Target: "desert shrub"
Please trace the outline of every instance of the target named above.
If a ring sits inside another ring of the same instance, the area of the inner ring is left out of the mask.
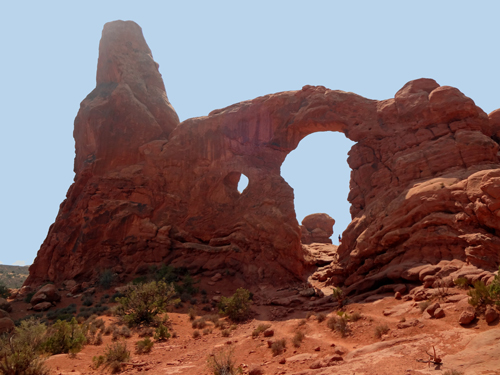
[[[418,306],[420,310],[420,312],[423,312],[430,306],[431,302],[429,301],[423,301],[418,304]]]
[[[189,320],[192,321],[196,319],[196,309],[194,308],[190,308],[188,312]]]
[[[192,328],[196,328],[201,329],[205,328],[207,324],[205,318],[203,317],[198,319],[197,319],[192,322]]]
[[[23,301],[26,303],[30,303],[32,298],[35,294],[35,292],[31,292],[29,293],[24,297]]]
[[[47,331],[46,338],[43,344],[44,350],[52,354],[70,353],[74,354],[80,351],[86,342],[86,339],[81,327],[77,322],[75,317],[73,317],[70,322],[63,321],[59,320],[50,327]]]
[[[158,341],[164,341],[168,340],[171,336],[168,329],[165,325],[161,324],[156,328],[154,336],[154,339]]]
[[[221,335],[224,337],[229,337],[231,332],[229,329],[225,329],[221,331]]]
[[[195,298],[191,298],[189,302],[190,302],[191,305],[196,305],[198,304],[198,300]]]
[[[136,354],[143,354],[151,352],[154,342],[148,337],[147,337],[142,340],[136,342]]]
[[[349,320],[353,322],[356,322],[362,318],[362,315],[358,312],[354,312],[351,316],[350,314]]]
[[[131,331],[127,326],[123,326],[120,331],[120,335],[126,338],[130,338],[132,336],[132,332]]]
[[[467,294],[470,297],[468,303],[477,308],[482,308],[486,306],[494,303],[494,297],[491,292],[490,288],[482,281],[479,280],[473,283],[473,288],[470,289]]]
[[[304,325],[308,322],[304,319],[301,319],[298,323],[298,325],[299,327]]]
[[[138,332],[139,337],[151,337],[154,335],[155,331],[152,327],[142,327]]]
[[[341,337],[345,337],[349,331],[348,325],[348,321],[349,317],[347,314],[341,314],[337,317],[333,316],[327,322],[327,326],[331,329],[336,331],[340,333]]]
[[[93,345],[98,346],[102,345],[103,343],[103,341],[102,332],[99,332],[93,342]]]
[[[317,319],[317,320],[319,323],[323,322],[326,318],[326,314],[322,313],[320,313],[316,315]]]
[[[88,306],[86,307],[93,305],[94,301],[92,296],[84,296],[82,300],[83,301],[82,304],[84,306]]]
[[[271,349],[274,357],[282,353],[286,347],[286,341],[284,338],[274,341],[271,345]]]
[[[192,337],[196,339],[200,337],[201,335],[199,331],[198,330],[194,330],[196,331],[193,331]]]
[[[114,276],[113,272],[109,269],[104,269],[99,276],[99,280],[98,283],[104,290],[108,290],[111,286],[113,282],[114,278]]]
[[[148,279],[146,276],[140,276],[133,279],[132,282],[133,285],[137,285],[145,283],[149,280]]]
[[[48,375],[49,371],[44,365],[44,360],[40,356],[42,349],[43,338],[46,331],[46,326],[35,319],[29,319],[20,322],[19,326],[15,328],[15,333],[12,337],[0,336],[0,374],[11,375]]]
[[[443,375],[464,375],[464,373],[460,371],[452,369],[450,370],[448,370],[443,373]]]
[[[500,266],[497,274],[490,285],[486,286],[484,282],[479,280],[473,283],[473,287],[468,291],[469,299],[469,303],[477,309],[482,310],[488,305],[497,304],[495,305],[500,306]]]
[[[117,314],[122,316],[129,326],[135,326],[142,323],[147,324],[153,323],[156,316],[160,313],[164,312],[167,305],[177,302],[173,299],[175,292],[173,286],[169,285],[162,281],[151,281],[153,282],[130,287],[126,292],[124,297],[118,298],[119,305],[116,312]]]
[[[204,317],[207,321],[211,321],[215,326],[220,319],[218,315],[216,314],[210,314],[212,315],[207,315]]]
[[[199,280],[196,280],[191,277],[191,275],[187,274],[183,277],[182,282],[183,283],[178,283],[174,285],[178,294],[183,294],[191,296],[197,294],[198,292],[198,288],[194,285],[200,282]]]
[[[107,325],[104,329],[104,334],[105,336],[110,335],[113,331],[114,326],[112,325],[108,326]]]
[[[212,333],[212,329],[210,328],[205,328],[203,331],[203,335],[207,335],[211,333]]]
[[[111,345],[108,345],[104,354],[93,358],[93,363],[95,370],[101,366],[105,368],[109,368],[113,374],[122,371],[123,363],[129,360],[130,356],[130,352],[127,348],[126,343],[118,342]]]
[[[259,324],[254,330],[252,333],[252,337],[258,337],[260,333],[264,332],[266,330],[272,326],[269,324]]]
[[[246,320],[250,314],[250,307],[251,303],[250,298],[250,292],[243,288],[238,288],[234,294],[230,297],[222,297],[219,306],[220,311],[224,314],[228,316],[232,321],[238,322]]]
[[[4,298],[7,299],[10,295],[9,289],[1,282],[0,283],[0,298]]]
[[[387,325],[383,324],[384,325],[379,325],[376,327],[375,328],[375,337],[377,338],[381,338],[382,336],[383,335],[387,333],[390,329]]]
[[[230,326],[230,329],[231,331],[236,330],[238,326],[234,324]]]
[[[292,340],[293,345],[297,348],[300,347],[301,344],[305,336],[304,332],[300,331],[297,331],[294,336]]]
[[[344,299],[345,297],[343,291],[340,287],[333,287],[332,294],[332,299],[336,299],[338,303],[341,308],[344,304]]]
[[[453,281],[456,286],[461,289],[467,289],[469,286],[468,280],[467,279],[463,277],[459,277]]]
[[[231,375],[242,374],[243,372],[241,368],[236,366],[234,358],[234,351],[233,347],[228,349],[223,349],[217,352],[212,353],[207,360],[207,366],[210,372],[214,375]]]

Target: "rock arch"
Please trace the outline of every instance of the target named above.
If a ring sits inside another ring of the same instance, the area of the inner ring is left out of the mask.
[[[116,21],[105,25],[100,47],[96,89],[83,101],[75,123],[75,180],[31,268],[27,284],[96,277],[99,269],[110,268],[125,278],[152,264],[162,262],[185,266],[197,271],[231,268],[251,282],[267,279],[276,283],[303,277],[307,270],[300,241],[300,232],[293,205],[293,190],[280,175],[280,167],[286,156],[308,134],[326,130],[342,132],[355,143],[347,160],[352,169],[349,198],[353,220],[346,231],[339,249],[340,262],[325,270],[325,277],[333,282],[365,290],[385,278],[400,279],[406,270],[422,262],[435,264],[442,260],[455,258],[484,267],[498,264],[498,208],[498,145],[493,139],[500,126],[457,89],[439,86],[434,80],[424,79],[408,82],[392,99],[378,101],[320,86],[306,86],[299,90],[268,95],[211,112],[208,116],[186,120],[180,124],[168,100],[159,73],[139,27],[133,22]],[[245,174],[251,182],[242,196],[228,193],[228,177],[236,171]],[[422,233],[437,233],[421,256],[416,253]],[[117,133],[121,147],[108,147]],[[370,286],[367,275],[380,275]]]

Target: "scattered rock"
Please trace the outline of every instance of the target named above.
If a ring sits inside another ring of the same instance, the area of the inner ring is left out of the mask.
[[[396,292],[395,295],[395,299],[399,300],[403,297],[402,296],[400,292]]]
[[[42,302],[33,306],[33,310],[36,311],[45,311],[52,307],[52,303],[50,302]]]
[[[440,304],[436,302],[428,306],[425,311],[432,317],[434,317],[434,313],[436,309],[440,308]]]
[[[286,358],[282,358],[279,360],[279,364],[285,364],[286,362]]]
[[[216,282],[222,279],[222,275],[219,273],[215,274],[214,276],[212,276],[210,280],[213,282]]]
[[[61,296],[55,285],[51,284],[47,284],[38,290],[33,296],[30,302],[32,306],[36,305],[42,302],[58,302],[61,300]]]
[[[266,337],[270,337],[274,336],[274,330],[272,329],[267,329],[263,332],[263,336]]]
[[[12,311],[12,307],[10,303],[5,299],[0,297],[0,309],[6,311],[6,312],[10,312]]]
[[[466,325],[471,323],[475,318],[475,309],[472,307],[467,307],[461,314],[459,318],[459,323],[462,325]]]
[[[263,375],[264,373],[264,372],[261,366],[254,364],[253,364],[249,366],[249,370],[248,375]]]
[[[434,312],[434,318],[439,319],[444,317],[445,315],[445,311],[441,308],[437,308]]]
[[[496,309],[491,306],[487,306],[485,313],[485,319],[488,324],[492,323],[498,319],[499,315]]]
[[[0,335],[2,334],[11,332],[15,327],[14,321],[11,319],[7,317],[3,317],[5,318],[0,318]]]

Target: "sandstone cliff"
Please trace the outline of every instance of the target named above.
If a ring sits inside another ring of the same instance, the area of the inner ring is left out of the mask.
[[[117,21],[105,25],[100,46],[96,89],[83,101],[75,122],[75,180],[30,270],[27,285],[96,277],[103,269],[111,269],[125,277],[161,262],[185,266],[195,271],[232,269],[253,284],[265,279],[277,282],[304,277],[308,271],[301,242],[301,231],[293,208],[293,190],[280,175],[280,165],[305,136],[318,131],[340,131],[356,143],[349,153],[348,163],[352,169],[349,198],[353,220],[344,233],[342,243],[338,250],[339,261],[322,269],[323,280],[347,286],[357,293],[383,284],[420,279],[408,270],[445,261],[458,260],[456,270],[466,263],[491,272],[500,264],[500,168],[499,160],[500,114],[498,110],[488,116],[456,88],[439,85],[429,78],[408,82],[392,99],[377,102],[352,93],[307,86],[299,90],[268,95],[211,112],[208,116],[190,119],[181,123],[169,102],[156,64],[138,26],[132,22]],[[249,178],[249,186],[240,194],[236,188],[242,173]]]

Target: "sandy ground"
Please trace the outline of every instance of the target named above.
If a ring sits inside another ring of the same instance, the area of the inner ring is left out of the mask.
[[[348,323],[349,331],[346,338],[326,327],[328,318],[337,315],[337,310],[329,309],[322,311],[327,317],[323,322],[318,321],[319,311],[303,311],[309,299],[303,297],[304,304],[296,304],[292,307],[281,307],[270,304],[274,295],[297,295],[296,289],[275,290],[270,286],[264,286],[255,292],[257,302],[252,305],[253,319],[234,326],[229,337],[223,337],[221,330],[208,323],[209,333],[193,338],[193,330],[187,311],[188,306],[168,313],[170,332],[176,332],[177,336],[164,342],[155,342],[150,354],[135,354],[135,343],[140,339],[137,332],[125,341],[132,355],[122,371],[127,374],[147,372],[151,374],[212,374],[207,367],[207,360],[213,352],[232,350],[235,363],[246,375],[254,368],[259,368],[263,374],[318,374],[380,375],[441,374],[453,369],[467,375],[484,374],[500,374],[500,328],[497,321],[488,325],[482,317],[465,327],[458,324],[459,315],[467,305],[467,299],[457,302],[446,302],[446,297],[439,301],[446,314],[442,319],[425,318],[418,306],[419,302],[399,300],[390,295],[372,302],[349,304],[343,310],[349,314],[361,313],[361,320]],[[73,358],[65,354],[51,356],[45,362],[54,374],[99,374],[107,371],[92,369],[92,358],[105,352],[106,346],[112,344],[111,336],[104,336],[104,343],[99,346],[87,345]],[[221,295],[231,295],[236,283],[224,279],[213,285],[207,284],[207,280],[202,281],[201,288],[207,290],[209,299]],[[268,340],[286,339],[286,347],[283,353],[274,356],[268,345]],[[265,323],[270,324],[274,333],[272,337],[264,338],[262,332],[257,338],[251,335],[257,325]],[[441,365],[430,365],[416,360],[429,360],[426,352],[432,352],[433,346],[442,361]],[[26,304],[15,301],[13,318],[16,319],[28,313]],[[291,343],[297,331],[301,331],[306,335],[298,348]],[[81,304],[80,299],[64,297],[57,309],[72,303]],[[375,337],[376,327],[387,325],[390,330],[380,338]],[[116,317],[104,316],[106,324],[120,323]],[[201,304],[195,306],[198,315],[217,313],[203,311]],[[465,290],[449,289],[449,294],[466,295]],[[276,312],[279,308],[284,316],[276,320]],[[410,326],[406,328],[397,327],[403,322]],[[316,368],[321,361],[329,366]],[[96,301],[105,292],[97,292]],[[326,361],[335,355],[337,360]]]

